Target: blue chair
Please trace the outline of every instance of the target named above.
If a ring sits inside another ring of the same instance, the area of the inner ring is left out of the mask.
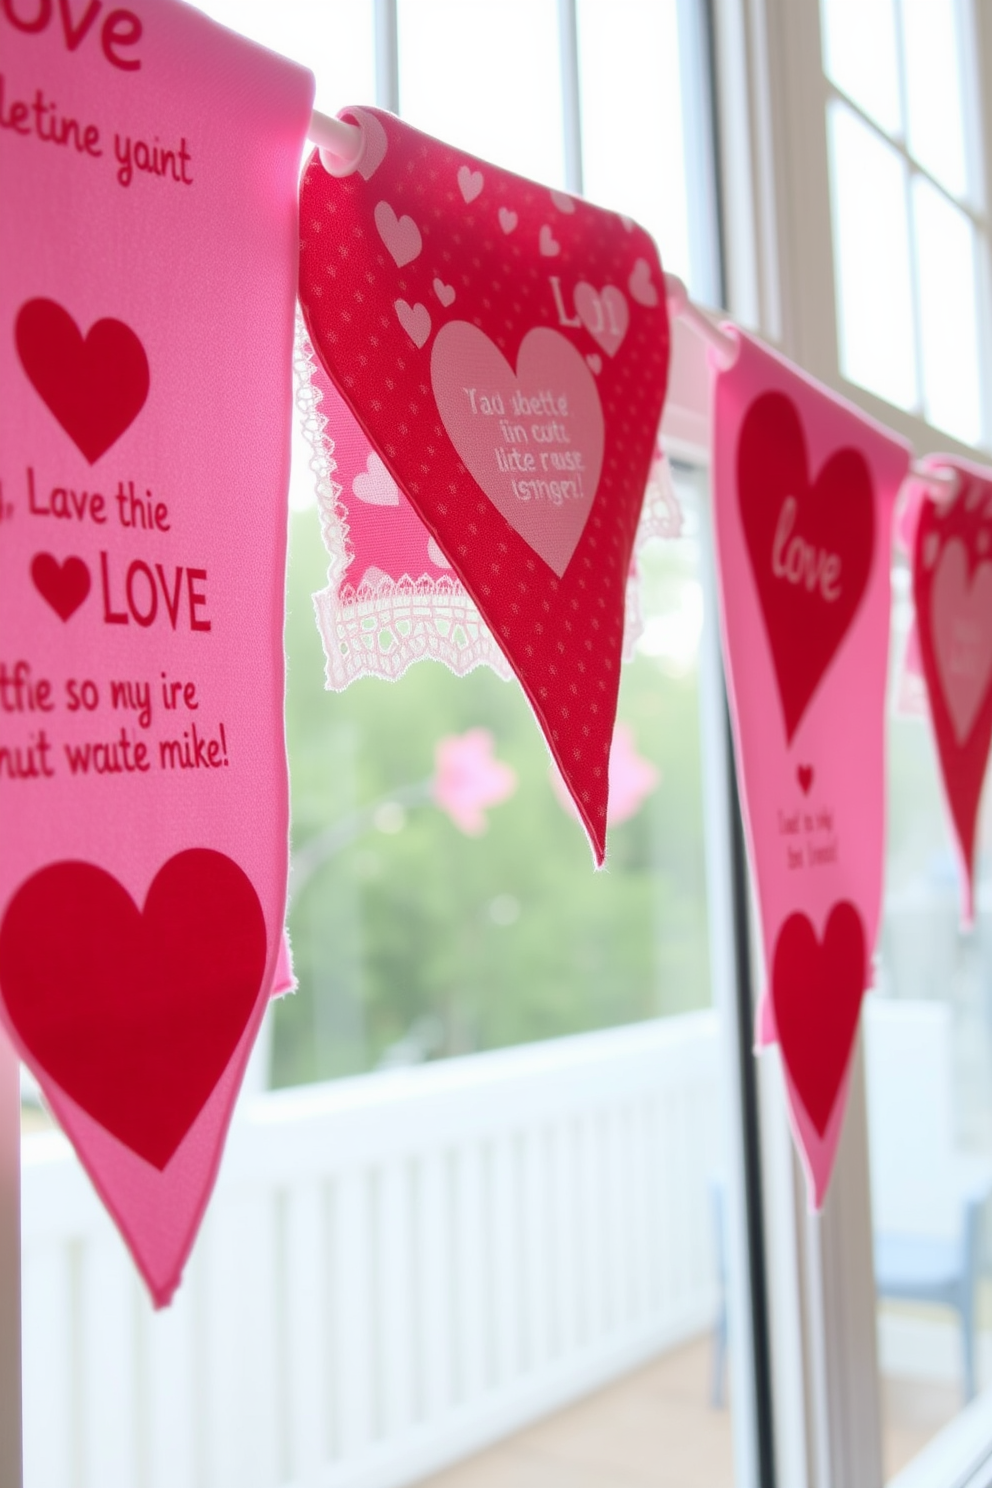
[[[866,1000],[864,1018],[868,1097],[876,1291],[880,1298],[938,1305],[954,1310],[960,1318],[964,1393],[970,1401],[976,1392],[975,1298],[981,1266],[984,1211],[992,1189],[992,1163],[960,1152],[954,1138],[951,1014],[947,1004],[871,997]]]

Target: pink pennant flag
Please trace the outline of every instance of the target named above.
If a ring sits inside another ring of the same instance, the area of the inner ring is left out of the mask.
[[[229,33],[175,0],[70,8],[46,3],[0,9],[2,79],[0,269],[0,1015],[123,1233],[158,1305],[172,1297],[210,1192],[238,1087],[278,968],[287,876],[288,795],[283,724],[282,632],[296,244],[295,186],[312,99],[311,74]]]
[[[951,471],[958,479],[951,497],[938,497],[921,482],[915,482],[921,493],[913,538],[913,586],[919,651],[943,783],[960,870],[962,923],[969,928],[974,922],[974,872],[976,825],[992,739],[992,470],[946,456],[930,456],[926,463],[936,470]]]
[[[895,500],[910,459],[904,443],[748,337],[728,327],[740,347],[730,370],[714,370],[714,503],[724,648],[747,838],[757,891],[768,989],[758,1019],[759,1039],[777,1038],[782,1053],[794,1132],[804,1159],[813,1204],[822,1204],[842,1124],[851,1054],[863,993],[869,984],[880,913],[884,850],[884,726],[889,629],[891,529]]]

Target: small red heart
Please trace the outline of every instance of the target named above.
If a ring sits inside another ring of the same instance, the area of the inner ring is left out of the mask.
[[[242,869],[222,852],[192,848],[169,859],[154,877],[142,912],[115,876],[87,862],[63,861],[46,866],[23,883],[8,904],[0,929],[0,991],[15,1029],[38,1065],[85,1111],[133,1151],[160,1170],[165,1167],[207,1101],[242,1036],[258,996],[266,961],[266,930],[258,895]]]
[[[63,621],[67,621],[83,603],[89,594],[91,583],[90,571],[84,561],[76,556],[69,556],[60,564],[51,553],[43,552],[35,555],[31,564],[31,576],[36,589]]]
[[[797,779],[801,789],[804,794],[808,795],[814,780],[814,771],[812,766],[806,765],[799,765],[797,769]]]
[[[796,912],[788,917],[779,931],[773,958],[772,995],[779,1043],[790,1076],[815,1129],[824,1136],[852,1049],[866,977],[866,953],[863,923],[857,910],[849,901],[840,901],[830,910],[822,946],[807,915]]]
[[[737,474],[740,508],[748,550],[773,659],[788,740],[792,738],[813,695],[852,622],[868,583],[874,546],[874,508],[871,475],[862,453],[850,447],[834,451],[814,482],[810,482],[806,441],[799,413],[787,395],[772,391],[756,399],[743,420],[737,454]]]
[[[91,465],[110,448],[134,421],[147,399],[150,381],[149,365],[143,345],[133,330],[120,320],[105,318],[94,323],[85,338],[68,312],[56,302],[41,298],[27,301],[18,312],[15,331],[17,349],[24,370],[42,400]]]

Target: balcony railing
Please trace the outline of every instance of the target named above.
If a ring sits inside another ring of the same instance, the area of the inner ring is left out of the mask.
[[[381,1488],[408,1483],[504,1435],[710,1325],[718,1299],[709,1182],[721,1163],[716,1017],[706,1011],[615,1030],[255,1097],[237,1116],[215,1196],[184,1284],[171,1310],[154,1316],[115,1232],[60,1135],[26,1137],[22,1176],[26,1488]]]

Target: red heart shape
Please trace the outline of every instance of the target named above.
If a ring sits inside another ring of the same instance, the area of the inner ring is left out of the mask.
[[[806,765],[799,765],[797,769],[797,780],[804,795],[808,795],[812,785],[814,777],[814,771],[812,766]]]
[[[743,420],[737,454],[738,493],[745,536],[773,658],[787,736],[790,742],[811,698],[850,626],[868,584],[874,545],[874,504],[871,474],[861,452],[850,447],[833,452],[812,486],[809,480],[806,441],[798,410],[786,395],[772,391],[756,399]]]
[[[992,597],[992,558],[988,553],[990,526],[986,513],[992,501],[992,482],[982,481],[969,471],[960,470],[961,492],[948,508],[928,499],[922,507],[916,531],[913,568],[913,585],[921,658],[940,763],[951,812],[970,882],[973,871],[976,821],[992,742],[992,631],[989,620]]]
[[[133,330],[120,320],[105,318],[94,323],[85,338],[68,312],[56,302],[41,298],[25,302],[18,313],[15,330],[17,350],[24,370],[38,394],[91,465],[111,447],[133,422],[147,399],[150,381],[149,365],[143,345]]]
[[[846,900],[832,906],[821,946],[808,916],[797,912],[788,917],[779,931],[773,958],[772,994],[778,1039],[788,1071],[813,1125],[823,1137],[850,1057],[866,978],[866,949],[863,923],[855,906]]]
[[[63,621],[67,621],[84,602],[90,592],[91,578],[88,567],[83,560],[75,556],[69,556],[60,564],[51,553],[43,552],[35,555],[31,564],[31,576],[36,589]]]
[[[156,874],[141,912],[119,881],[105,870],[84,862],[63,860],[45,867],[22,883],[8,905],[0,929],[0,990],[14,1028],[39,1066],[84,1110],[133,1151],[160,1170],[165,1167],[206,1102],[242,1036],[258,996],[266,961],[266,932],[260,901],[248,877],[228,856],[210,849],[189,849],[169,859]]]

